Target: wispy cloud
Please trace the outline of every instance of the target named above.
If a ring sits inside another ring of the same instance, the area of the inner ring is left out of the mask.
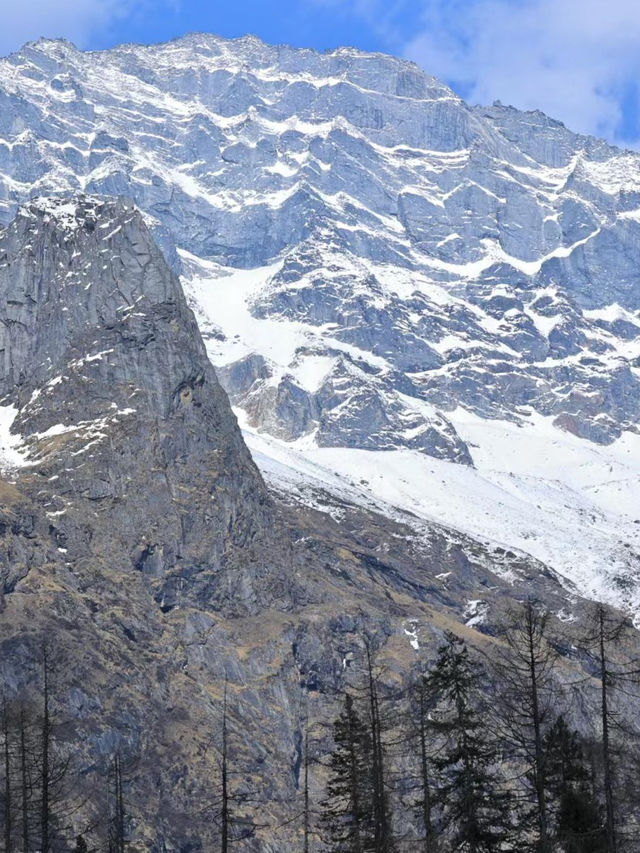
[[[637,0],[475,0],[428,0],[421,15],[420,31],[406,46],[405,53],[435,73],[453,82],[471,100],[483,103],[498,99],[526,109],[539,108],[563,120],[573,129],[621,139],[634,138],[638,133],[634,115],[628,115],[627,110],[634,111],[636,80],[640,80],[640,16]]]
[[[378,34],[387,30],[389,50],[401,51],[433,74],[450,83],[462,95],[473,102],[488,103],[498,99],[524,109],[539,108],[578,131],[600,135],[622,142],[636,142],[640,137],[640,8],[637,0],[393,0],[314,0],[357,15]]]

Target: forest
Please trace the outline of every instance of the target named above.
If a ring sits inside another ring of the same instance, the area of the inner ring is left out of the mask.
[[[632,629],[602,605],[594,605],[576,642],[562,646],[549,629],[550,615],[532,600],[508,613],[487,654],[470,647],[455,633],[445,633],[428,661],[418,663],[409,676],[388,670],[374,636],[361,636],[359,659],[345,661],[343,683],[332,698],[334,720],[313,720],[305,702],[296,795],[280,828],[265,821],[266,805],[242,772],[239,722],[230,723],[232,697],[225,679],[217,729],[211,738],[218,771],[207,783],[211,798],[200,804],[210,819],[213,840],[202,841],[202,851],[260,850],[263,830],[294,830],[303,853],[403,853],[408,850],[429,853],[621,853],[638,850],[640,806],[635,795],[640,739],[636,726],[640,664],[630,652]],[[4,851],[63,853],[131,853],[145,849],[136,842],[136,770],[148,757],[115,738],[87,768],[74,741],[74,725],[54,697],[60,663],[49,640],[38,646],[40,682],[14,694],[7,690],[1,708],[0,807]],[[565,667],[569,654],[581,662],[580,670]],[[302,684],[303,699],[313,688]]]

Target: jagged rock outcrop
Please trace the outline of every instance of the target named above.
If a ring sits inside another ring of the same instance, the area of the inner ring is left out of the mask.
[[[260,560],[259,552],[267,547],[274,515],[265,486],[241,438],[226,396],[217,380],[175,274],[171,272],[132,204],[83,196],[80,200],[36,201],[21,209],[14,222],[0,234],[0,389],[5,407],[15,408],[10,429],[23,460],[15,473],[47,515],[50,540],[70,562],[101,564],[142,573],[165,610],[204,595],[208,602],[228,596],[230,580],[225,571],[241,550],[243,566]],[[249,608],[269,594],[266,578],[256,587],[245,573],[242,593],[236,588],[235,606]]]

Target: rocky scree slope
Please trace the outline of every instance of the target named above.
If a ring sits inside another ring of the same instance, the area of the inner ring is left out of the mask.
[[[74,200],[39,199],[23,207],[0,235],[0,320],[2,359],[2,480],[0,484],[0,680],[9,697],[39,685],[39,644],[47,637],[54,666],[52,689],[55,717],[63,720],[87,784],[118,748],[136,760],[128,794],[135,845],[150,851],[211,851],[217,831],[202,803],[210,801],[217,774],[223,676],[228,679],[233,758],[245,789],[260,791],[260,831],[243,849],[286,853],[299,849],[299,826],[287,820],[300,792],[300,750],[305,701],[314,720],[330,721],[339,689],[363,666],[363,633],[374,636],[394,680],[425,661],[444,630],[454,628],[473,644],[486,649],[499,614],[515,600],[534,593],[554,611],[553,628],[564,637],[581,605],[544,566],[505,549],[498,555],[465,536],[434,525],[412,526],[326,494],[324,513],[269,497],[217,380],[178,281],[155,246],[140,214],[128,202],[86,197]],[[322,765],[311,774],[314,796],[321,796]],[[315,747],[321,755],[329,743],[322,737]],[[98,794],[85,808],[100,807]]]

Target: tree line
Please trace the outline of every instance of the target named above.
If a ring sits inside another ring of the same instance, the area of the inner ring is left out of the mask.
[[[73,740],[69,741],[67,729],[74,727],[53,713],[51,699],[52,655],[48,643],[43,642],[40,648],[40,684],[11,699],[3,699],[0,712],[1,729],[0,792],[3,850],[18,853],[67,853],[90,853],[83,833],[104,839],[103,850],[107,853],[124,853],[127,839],[127,823],[123,792],[123,758],[118,749],[107,758],[97,774],[102,785],[96,785],[95,780],[80,764]],[[89,804],[92,816],[88,821],[84,818]],[[80,824],[83,832],[77,833]]]
[[[547,612],[529,601],[509,614],[497,635],[486,642],[491,654],[471,649],[455,633],[446,633],[434,658],[417,665],[409,676],[385,669],[375,636],[362,636],[361,650],[335,699],[336,717],[331,723],[309,719],[308,704],[302,716],[296,797],[279,827],[267,822],[263,792],[253,789],[241,758],[242,718],[230,719],[227,681],[210,749],[216,754],[217,770],[202,786],[208,793],[198,805],[211,830],[203,851],[259,850],[262,833],[288,833],[303,853],[503,853],[623,853],[640,850],[640,809],[634,790],[639,738],[629,723],[640,707],[635,690],[640,668],[627,650],[629,631],[602,606],[595,606],[587,628],[564,648],[551,633]],[[5,700],[0,707],[0,850],[32,853],[134,853],[135,822],[130,808],[137,756],[118,746],[87,772],[74,745],[73,724],[67,724],[51,699],[54,664],[48,645],[41,644],[38,686],[27,695]],[[572,657],[581,664],[568,669],[567,659]]]
[[[632,786],[637,763],[638,733],[624,722],[640,709],[633,687],[640,673],[634,658],[624,654],[625,624],[614,619],[603,606],[595,606],[588,628],[570,649],[560,649],[550,635],[548,613],[531,601],[510,614],[488,656],[474,655],[454,633],[447,633],[434,661],[425,671],[416,671],[408,684],[392,685],[376,667],[371,639],[365,639],[361,677],[344,693],[341,709],[333,725],[333,749],[329,757],[327,790],[317,812],[316,849],[336,853],[392,853],[419,851],[426,853],[504,853],[511,851],[538,853],[619,853],[640,850],[640,806]],[[581,660],[586,674],[577,681],[566,670],[566,652]]]

